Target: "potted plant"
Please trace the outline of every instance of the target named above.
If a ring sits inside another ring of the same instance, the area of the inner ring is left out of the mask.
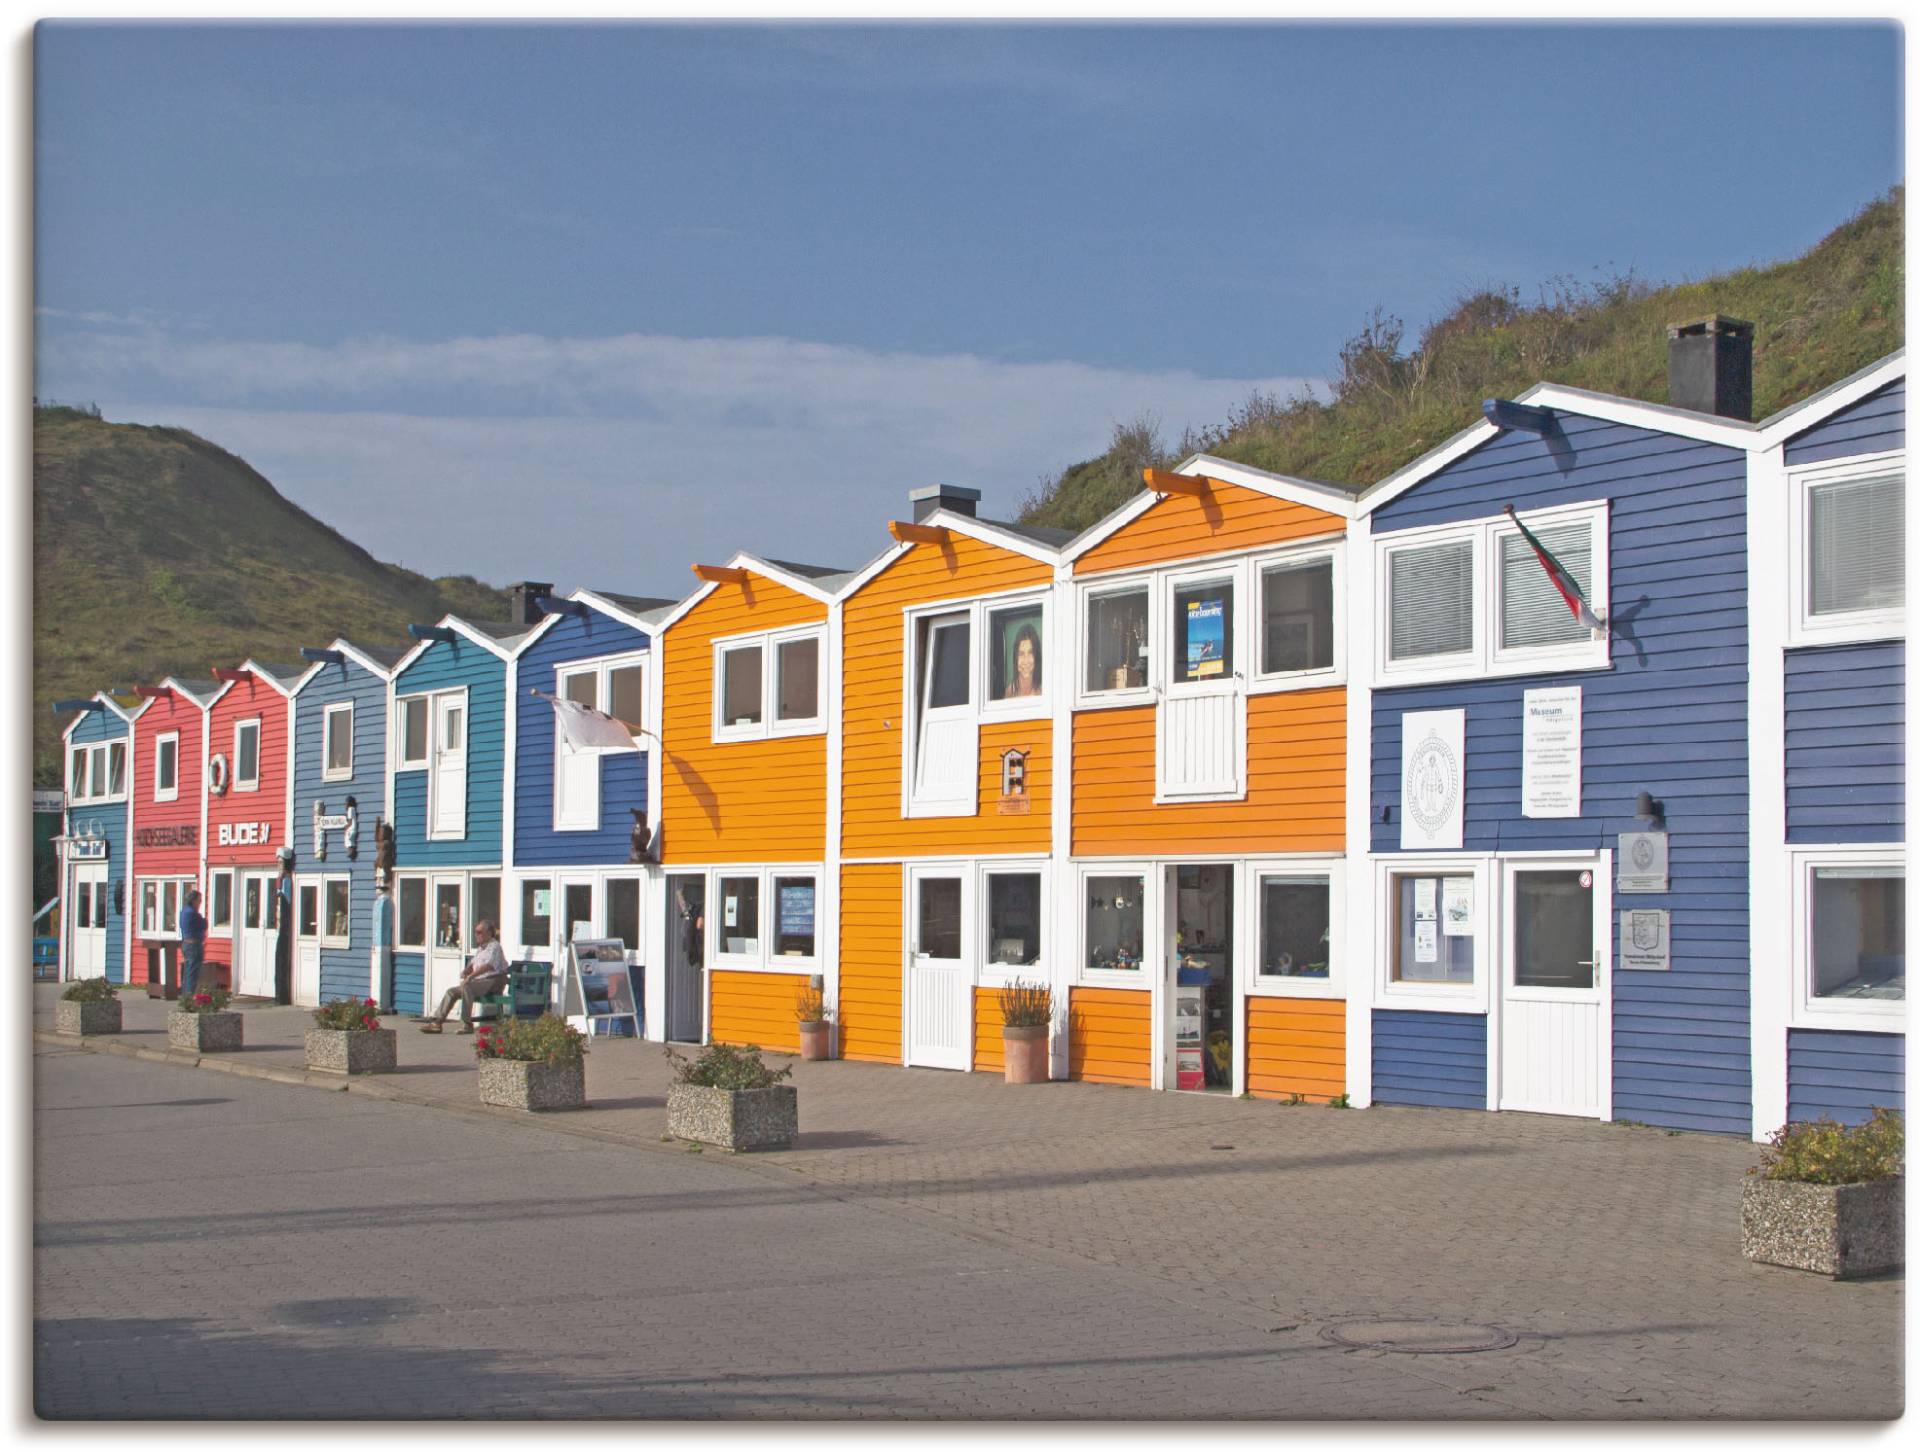
[[[717,1044],[707,1046],[697,1060],[689,1060],[669,1049],[665,1053],[679,1080],[668,1087],[668,1134],[673,1137],[736,1151],[787,1148],[797,1134],[797,1089],[781,1082],[791,1075],[791,1066],[774,1071],[763,1063],[758,1046],[735,1047]]]
[[[1051,989],[1045,985],[1016,979],[999,990],[998,998],[1003,1024],[1004,1078],[1008,1084],[1028,1084],[1046,1082],[1049,1078],[1049,1039],[1052,1017]]]
[[[534,1020],[508,1018],[479,1026],[474,1046],[479,1063],[480,1098],[485,1104],[531,1111],[580,1109],[585,1105],[584,1057],[586,1053],[586,1035],[568,1025],[564,1019],[549,1012]]]
[[[1876,1107],[1867,1123],[1849,1128],[1828,1119],[1785,1125],[1771,1137],[1759,1166],[1749,1170],[1742,1201],[1742,1239],[1745,1256],[1754,1261],[1815,1271],[1838,1279],[1897,1269],[1903,1265],[1903,1176],[1904,1124],[1901,1112]]]
[[[167,1015],[170,1047],[200,1052],[238,1051],[243,1047],[242,1014],[228,1009],[230,993],[218,985],[175,1000],[174,1010]]]
[[[121,1032],[122,1027],[122,1008],[113,984],[103,976],[74,981],[65,989],[56,1005],[56,1032],[63,1034],[86,1036]]]
[[[391,1073],[397,1068],[397,1032],[380,1026],[376,1001],[369,997],[361,1001],[346,999],[331,1001],[313,1011],[314,1026],[305,1033],[305,1067],[311,1071],[346,1074]]]
[[[825,1060],[831,1057],[831,1011],[826,1007],[823,988],[817,976],[813,981],[796,991],[796,1012],[800,1043],[800,1057],[804,1060]]]

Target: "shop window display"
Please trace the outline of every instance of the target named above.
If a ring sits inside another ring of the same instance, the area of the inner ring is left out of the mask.
[[[1085,881],[1086,966],[1091,969],[1132,971],[1140,969],[1144,936],[1144,879],[1137,875],[1089,876]]]
[[[1330,971],[1330,892],[1327,878],[1292,875],[1263,875],[1260,879],[1260,954],[1257,972],[1264,977],[1326,980]]]

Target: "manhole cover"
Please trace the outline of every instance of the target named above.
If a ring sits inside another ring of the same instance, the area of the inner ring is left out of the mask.
[[[1407,1354],[1459,1354],[1508,1348],[1516,1344],[1517,1336],[1500,1328],[1481,1324],[1453,1324],[1397,1319],[1347,1321],[1326,1327],[1322,1334],[1327,1339],[1341,1345]]]

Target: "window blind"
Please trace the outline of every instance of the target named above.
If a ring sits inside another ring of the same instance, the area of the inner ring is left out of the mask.
[[[1574,616],[1531,547],[1518,533],[1501,535],[1500,588],[1501,648],[1587,642],[1592,637]],[[1592,555],[1591,526],[1581,523],[1533,530],[1547,550],[1566,568],[1598,611],[1604,609],[1603,602],[1592,601]]]
[[[1900,607],[1904,601],[1904,476],[1894,476],[1816,486],[1809,489],[1809,567],[1811,582],[1811,614],[1821,614]]]
[[[1389,658],[1395,661],[1468,652],[1472,647],[1472,584],[1473,542],[1459,540],[1420,548],[1395,551],[1390,557],[1390,625]]]

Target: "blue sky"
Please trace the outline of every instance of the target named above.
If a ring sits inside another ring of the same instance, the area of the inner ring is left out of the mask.
[[[53,24],[36,32],[38,393],[100,403],[109,418],[184,424],[247,457],[292,497],[382,556],[423,569],[682,594],[688,563],[745,548],[851,566],[877,551],[907,489],[934,480],[977,486],[1003,515],[1045,475],[1101,449],[1114,422],[1151,409],[1169,432],[1216,419],[1254,387],[1310,387],[1376,304],[1420,327],[1467,287],[1627,270],[1665,281],[1798,253],[1900,177],[1900,33],[1891,26],[1077,26],[142,27]]]

